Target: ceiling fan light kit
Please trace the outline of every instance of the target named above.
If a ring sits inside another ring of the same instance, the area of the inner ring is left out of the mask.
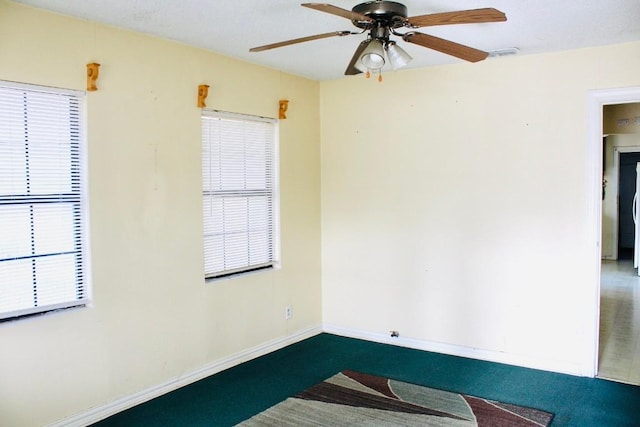
[[[385,55],[393,69],[398,69],[407,65],[413,58],[390,38],[393,34],[406,42],[415,44],[471,62],[481,61],[488,57],[490,53],[447,40],[412,30],[422,27],[442,25],[499,22],[507,21],[504,13],[492,8],[488,8],[439,13],[408,17],[407,7],[398,2],[383,0],[376,0],[355,5],[351,11],[325,3],[302,3],[304,7],[350,19],[353,25],[362,31],[338,31],[309,36],[252,48],[250,52],[258,52],[304,42],[335,36],[344,36],[368,32],[367,39],[359,44],[344,74],[351,75],[365,73],[368,78],[371,72],[377,72],[381,82],[381,71],[386,63]],[[396,30],[400,28],[407,28],[412,31],[401,33]]]

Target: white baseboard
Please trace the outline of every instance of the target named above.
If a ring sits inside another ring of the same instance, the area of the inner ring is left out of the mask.
[[[495,362],[522,367],[579,376],[590,376],[585,369],[575,364],[554,360],[525,357],[508,353],[486,350],[468,347],[402,337],[391,337],[389,333],[385,334],[353,329],[331,324],[324,323],[322,328],[324,332],[336,335],[403,347],[486,361]]]
[[[245,362],[272,352],[316,335],[322,333],[322,329],[318,326],[306,329],[285,337],[278,338],[208,364],[192,372],[133,394],[115,400],[105,405],[93,408],[50,425],[48,427],[83,427],[99,421],[120,412],[195,382],[222,371]]]

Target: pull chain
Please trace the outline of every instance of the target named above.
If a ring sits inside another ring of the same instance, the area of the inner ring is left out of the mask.
[[[379,70],[379,72],[377,80],[381,83],[383,80],[381,70]],[[368,80],[371,76],[371,72],[368,68],[365,74],[365,76]]]

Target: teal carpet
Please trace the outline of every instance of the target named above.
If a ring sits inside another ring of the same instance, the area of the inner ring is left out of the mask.
[[[321,334],[273,353],[232,368],[113,416],[93,425],[97,427],[120,426],[228,426],[236,424],[317,383],[343,370],[348,369],[431,387],[542,410],[555,414],[551,426],[605,427],[610,426],[640,426],[640,387],[633,386],[597,379],[571,376],[415,350],[325,334]]]

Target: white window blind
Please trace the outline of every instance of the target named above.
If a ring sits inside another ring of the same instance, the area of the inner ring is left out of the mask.
[[[276,125],[274,120],[205,110],[202,114],[202,155],[205,277],[209,278],[229,275],[273,266],[275,262],[275,208],[274,204],[275,176],[275,151]]]
[[[85,271],[86,258],[84,253],[82,148],[83,130],[83,94],[79,92],[0,82],[0,320],[63,308],[86,304],[88,298]]]

